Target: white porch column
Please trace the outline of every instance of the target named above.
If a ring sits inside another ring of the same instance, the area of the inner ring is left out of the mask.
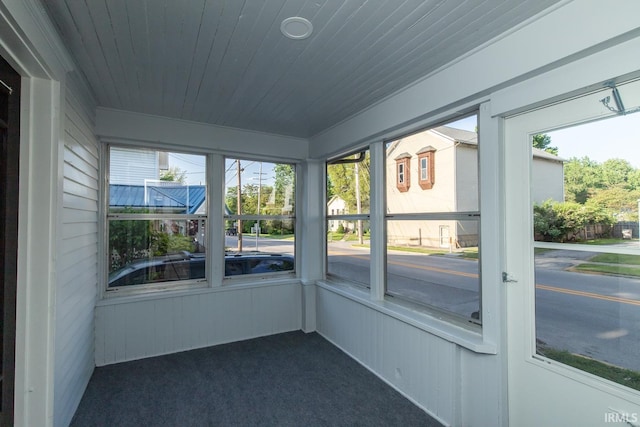
[[[297,188],[300,193],[299,199],[297,236],[299,237],[298,255],[300,259],[298,263],[302,285],[302,331],[311,332],[316,329],[316,311],[315,302],[316,294],[315,281],[324,277],[325,267],[326,262],[324,248],[325,234],[325,176],[324,172],[325,162],[316,160],[308,160],[302,165]]]

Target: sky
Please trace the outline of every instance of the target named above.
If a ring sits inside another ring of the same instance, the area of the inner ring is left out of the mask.
[[[169,167],[172,168],[176,167],[185,172],[186,183],[189,185],[205,185],[205,173],[206,159],[204,155],[193,155],[181,153],[177,153],[169,152]]]
[[[600,163],[613,158],[625,159],[636,168],[640,168],[640,112],[623,116],[618,116],[547,133],[551,139],[551,146],[558,147],[558,155],[567,160],[572,157],[581,157],[586,156]]]

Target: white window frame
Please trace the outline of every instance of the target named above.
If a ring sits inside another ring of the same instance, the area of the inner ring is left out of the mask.
[[[480,104],[472,102],[453,111],[442,113],[406,128],[401,132],[390,132],[354,148],[359,151],[369,148],[371,157],[371,192],[370,215],[371,245],[371,287],[361,292],[346,281],[322,280],[316,282],[319,286],[365,305],[380,312],[478,353],[495,354],[503,323],[503,284],[500,280],[503,266],[501,262],[503,250],[500,230],[504,221],[501,213],[503,184],[501,180],[501,168],[495,166],[496,159],[501,159],[503,118],[494,116],[490,100]],[[384,141],[397,140],[400,136],[449,122],[453,119],[469,115],[478,112],[478,135],[484,142],[479,154],[479,190],[482,195],[480,233],[483,237],[479,244],[481,253],[490,255],[479,258],[482,286],[480,290],[482,325],[461,324],[457,321],[427,307],[396,300],[386,300],[384,294],[386,271],[386,251],[385,156]],[[326,161],[341,157],[337,155]],[[458,111],[466,111],[461,116]]]
[[[294,169],[294,182],[293,195],[294,209],[291,215],[242,214],[238,215],[234,214],[222,214],[221,229],[226,221],[251,221],[255,220],[259,221],[274,220],[291,220],[294,225],[294,269],[289,271],[249,274],[225,276],[224,259],[224,237],[222,243],[222,252],[223,256],[221,276],[224,285],[251,282],[257,279],[264,279],[293,278],[298,277],[300,264],[298,254],[299,240],[299,220],[297,213],[299,204],[300,192],[297,185],[300,181],[301,168],[299,163],[292,161],[286,161],[263,158],[258,159],[241,155],[227,155],[223,157],[221,170],[225,171],[226,160],[232,159],[235,160],[260,162],[267,163],[291,165]],[[226,196],[223,185],[221,196],[224,205]],[[226,179],[222,174],[222,183]]]
[[[192,279],[151,283],[110,288],[108,283],[110,263],[109,244],[109,222],[117,220],[178,220],[182,221],[197,220],[205,220],[206,229],[210,231],[211,181],[211,155],[205,152],[182,148],[166,148],[161,149],[142,144],[108,143],[104,147],[101,163],[104,172],[101,178],[101,190],[102,198],[100,206],[100,219],[101,248],[99,252],[102,275],[102,282],[103,297],[113,297],[121,295],[128,295],[146,293],[170,289],[197,289],[208,286],[211,281],[211,260],[209,244],[205,243],[207,247],[205,254],[205,279]],[[145,150],[161,152],[168,151],[174,153],[201,155],[205,157],[206,194],[205,196],[206,214],[144,214],[110,213],[109,205],[110,193],[110,154],[112,148],[118,148],[138,150]],[[211,233],[207,231],[205,242],[212,242]]]
[[[478,253],[482,254],[481,245],[482,226],[481,215],[480,193],[478,189],[478,207],[477,211],[434,212],[425,212],[405,213],[389,212],[388,208],[385,208],[385,231],[387,230],[386,223],[390,221],[408,221],[421,220],[428,221],[433,220],[478,221]],[[452,322],[464,325],[471,320],[437,306],[414,300],[406,301],[410,305],[417,307],[422,307],[427,310],[440,315],[444,316]],[[482,315],[482,281],[481,269],[478,267],[479,293],[479,305],[478,309],[479,319],[473,319],[472,323],[477,324],[471,327],[481,327]],[[386,144],[401,140],[409,135],[409,133],[395,137],[386,139],[382,144],[384,163],[394,160],[386,157]],[[445,125],[459,119],[476,115],[479,122],[480,114],[479,110],[474,110],[464,115],[454,118],[446,119],[440,122]],[[397,295],[393,295],[387,291],[386,275],[385,273],[384,298],[390,297],[394,300],[403,298]],[[480,138],[478,138],[478,154],[477,158],[478,164],[478,182],[480,182],[480,171],[481,151]],[[414,134],[424,132],[437,127],[439,125],[431,125],[417,130],[413,130],[410,134]],[[422,174],[422,160],[427,160],[427,166],[429,165],[428,156],[418,158],[420,162],[418,167]],[[395,160],[398,168],[403,160]],[[385,232],[385,237],[384,241],[386,250],[387,237]],[[385,202],[386,207],[386,192],[384,192]],[[385,183],[385,188],[391,183]],[[422,182],[421,174],[419,177]]]

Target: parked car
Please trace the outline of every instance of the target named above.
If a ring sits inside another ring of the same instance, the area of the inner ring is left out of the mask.
[[[109,288],[172,281],[205,279],[205,254],[186,252],[136,261],[121,268],[109,274]],[[231,276],[247,274],[256,274],[287,271],[292,271],[295,265],[293,256],[285,254],[257,253],[225,255],[225,276]]]

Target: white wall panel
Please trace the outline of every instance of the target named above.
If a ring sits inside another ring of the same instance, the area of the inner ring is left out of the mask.
[[[62,181],[61,216],[57,267],[54,380],[54,425],[68,425],[79,403],[94,368],[94,308],[97,294],[98,260],[98,143],[93,133],[94,123],[94,107],[86,104],[70,84],[66,89],[65,112],[61,133]]]
[[[177,294],[121,298],[101,301],[96,308],[96,347],[95,362],[99,366],[258,337],[301,329],[302,304],[301,285],[297,283],[282,284],[228,288],[220,290],[207,289]]]
[[[422,330],[353,300],[337,294],[323,287],[317,287],[317,329],[319,333],[339,347],[429,413],[447,425],[464,426],[500,425],[499,399],[498,374],[499,364],[496,356],[474,353]]]
[[[198,149],[225,151],[234,153],[283,159],[298,160],[307,158],[308,150],[308,143],[307,139],[276,135],[182,120],[118,110],[97,108],[97,133],[103,140],[113,142],[141,141],[155,145],[183,146]]]

